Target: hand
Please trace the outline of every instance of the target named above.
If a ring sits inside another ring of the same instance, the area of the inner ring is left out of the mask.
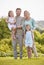
[[[15,19],[13,23],[14,23],[15,25],[16,21]]]
[[[17,26],[17,29],[21,29],[22,28],[21,24],[20,26]]]
[[[6,23],[8,23],[7,19],[6,21],[5,19]]]
[[[13,23],[9,22],[7,23],[14,24],[15,24],[15,22],[11,22]]]

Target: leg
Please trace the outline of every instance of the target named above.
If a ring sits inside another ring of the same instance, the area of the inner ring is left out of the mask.
[[[38,57],[38,55],[35,44],[34,44],[32,48],[33,51],[35,56]]]
[[[27,47],[28,58],[31,58],[32,54],[32,49],[29,47]]]
[[[12,39],[14,39],[15,41],[16,37],[15,34],[16,36],[16,29],[12,28]]]
[[[22,59],[22,54],[23,44],[23,40],[22,36],[19,37],[19,41],[20,53],[20,59]]]
[[[17,46],[16,39],[15,41],[13,38],[12,43],[14,54],[14,58],[17,59]]]
[[[38,57],[38,55],[36,47],[34,43],[33,43],[33,45],[32,49],[34,53],[35,56]],[[33,35],[33,42],[34,42],[34,33]]]

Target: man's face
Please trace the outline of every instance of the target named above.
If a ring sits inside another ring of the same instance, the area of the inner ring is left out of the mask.
[[[16,10],[16,15],[19,16],[21,15],[21,10]]]

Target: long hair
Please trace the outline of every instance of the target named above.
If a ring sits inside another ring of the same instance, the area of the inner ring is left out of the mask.
[[[8,13],[9,18],[10,17],[10,13],[13,11],[11,9]]]

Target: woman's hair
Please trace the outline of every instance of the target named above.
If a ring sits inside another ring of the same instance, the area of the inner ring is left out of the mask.
[[[9,18],[10,17],[10,13],[13,11],[9,11],[8,14]]]
[[[25,12],[29,14],[30,14],[29,11],[25,10],[24,13],[25,15]]]

